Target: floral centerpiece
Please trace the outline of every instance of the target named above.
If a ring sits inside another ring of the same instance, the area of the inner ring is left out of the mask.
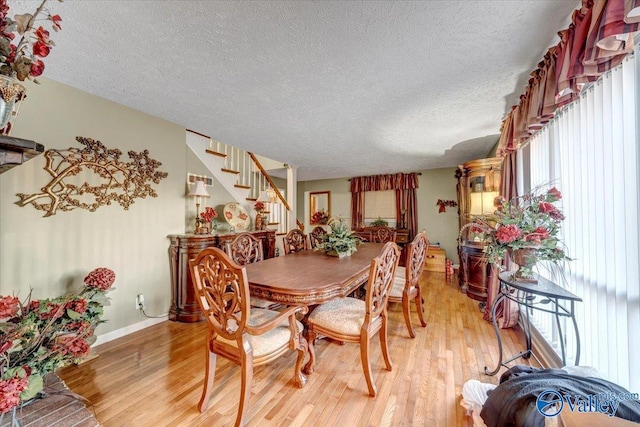
[[[259,201],[257,201],[254,205],[254,211],[255,209],[257,213],[261,213],[263,212],[265,208],[265,204],[263,202]]]
[[[217,217],[218,215],[216,210],[210,207],[206,207],[204,212],[200,213],[200,217],[199,222],[205,225],[210,230],[217,230]]]
[[[41,23],[49,23],[53,31],[60,31],[62,18],[58,15],[52,15],[46,7],[47,0],[43,0],[33,14],[27,13],[15,15],[12,19],[8,14],[9,9],[8,0],[0,0],[0,112],[0,129],[7,134],[11,131],[11,120],[17,115],[19,104],[25,96],[26,88],[18,81],[31,80],[38,84],[36,77],[41,76],[46,66],[42,59],[48,56],[55,43],[49,38],[50,33]]]
[[[325,234],[322,241],[317,245],[315,250],[323,250],[327,255],[343,257],[344,256],[349,256],[357,251],[357,247],[362,241],[359,237],[354,234],[343,219],[331,218],[328,222],[330,229],[329,233]]]
[[[14,296],[0,296],[0,415],[9,412],[25,401],[35,397],[43,388],[43,377],[59,368],[79,361],[89,353],[90,346],[96,339],[94,332],[96,327],[102,322],[103,308],[109,301],[105,294],[110,290],[115,278],[115,273],[107,268],[97,268],[88,274],[84,280],[85,286],[75,293],[52,299],[31,300],[30,295],[24,303]]]
[[[315,212],[311,217],[311,224],[314,225],[323,225],[327,224],[329,220],[329,216],[327,211],[321,209],[321,210]]]
[[[549,261],[555,264],[571,259],[565,254],[563,246],[558,237],[561,223],[564,219],[564,215],[554,204],[562,198],[561,193],[554,187],[547,190],[536,188],[530,193],[514,198],[508,201],[499,197],[497,209],[493,214],[477,217],[475,221],[469,224],[471,232],[479,236],[485,244],[484,252],[489,262],[499,266],[508,252],[519,268],[515,276],[516,280],[535,282],[532,273],[533,266],[539,261]]]

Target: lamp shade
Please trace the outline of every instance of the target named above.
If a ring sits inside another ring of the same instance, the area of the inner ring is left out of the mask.
[[[262,202],[269,202],[271,201],[269,196],[267,193],[267,191],[261,191],[257,200],[257,201]]]
[[[210,197],[209,193],[207,192],[206,187],[203,181],[196,181],[195,185],[191,190],[188,195],[194,197]]]
[[[483,215],[493,213],[495,210],[494,203],[494,199],[498,196],[498,192],[493,191],[489,192],[470,192],[470,200],[469,213],[472,215]]]

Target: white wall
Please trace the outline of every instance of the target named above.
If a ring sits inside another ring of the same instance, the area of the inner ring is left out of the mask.
[[[45,149],[81,147],[74,137],[83,136],[99,140],[108,147],[121,149],[123,161],[130,161],[127,152],[148,149],[152,158],[162,162],[160,170],[168,173],[168,177],[153,186],[159,197],[139,199],[126,211],[115,202],[94,212],[78,209],[44,218],[43,213],[30,206],[18,207],[16,193],[35,193],[52,179],[44,170],[45,160],[43,154],[0,175],[0,295],[15,294],[24,299],[32,288],[34,298],[54,297],[81,287],[84,276],[96,267],[108,267],[116,272],[115,290],[109,293],[111,305],[104,310],[107,323],[99,326],[97,335],[138,324],[146,320],[135,308],[135,295],[144,293],[148,314],[166,314],[170,304],[170,277],[167,234],[185,232],[185,202],[186,158],[185,131],[183,127],[44,78],[41,85],[29,84],[27,97],[17,118],[12,136],[34,140],[44,145]]]

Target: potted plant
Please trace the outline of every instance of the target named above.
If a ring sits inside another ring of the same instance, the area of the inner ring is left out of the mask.
[[[385,220],[380,217],[377,218],[379,219],[377,219],[370,224],[372,226],[378,226],[376,227],[384,226],[388,226],[388,221]]]
[[[327,255],[340,257],[349,256],[355,252],[358,246],[362,241],[359,237],[354,234],[343,219],[331,218],[328,222],[330,229],[329,233],[325,234],[321,243],[318,244],[315,250],[323,250]]]
[[[502,198],[498,199],[498,208],[493,214],[480,216],[473,222],[468,224],[471,232],[478,236],[485,244],[484,252],[489,262],[501,267],[502,261],[508,252],[510,257],[519,267],[514,276],[515,280],[526,282],[536,282],[532,272],[533,266],[539,261],[549,261],[555,264],[571,259],[565,254],[562,243],[559,239],[560,225],[565,216],[554,204],[562,198],[561,193],[554,187],[547,190],[536,188],[529,193],[514,198],[508,201]]]

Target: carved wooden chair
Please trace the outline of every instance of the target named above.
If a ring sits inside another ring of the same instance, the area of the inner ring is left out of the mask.
[[[410,315],[410,307],[412,298],[415,302],[416,308],[421,326],[426,328],[426,323],[424,313],[424,303],[419,282],[423,271],[429,243],[425,233],[423,232],[417,234],[411,243],[407,247],[407,258],[406,267],[400,267],[396,269],[396,274],[389,298],[389,302],[402,303],[404,318],[411,338],[415,338],[415,332],[412,325]]]
[[[318,336],[328,337],[341,342],[359,343],[362,365],[370,396],[376,397],[377,389],[372,378],[370,359],[370,341],[374,334],[379,333],[382,352],[387,371],[392,369],[392,363],[388,353],[387,332],[387,307],[388,297],[394,278],[395,271],[399,262],[400,250],[395,242],[388,242],[383,247],[378,255],[371,262],[365,300],[350,297],[334,299],[318,306],[312,311],[307,320],[309,348],[311,358],[305,372],[312,373],[314,366],[309,366],[315,359],[313,345]]]
[[[315,249],[318,245],[319,244],[323,242],[324,237],[327,233],[326,229],[320,226],[316,226],[310,233],[309,236],[310,244],[312,249]]]
[[[242,371],[242,380],[239,405],[235,426],[241,426],[250,398],[254,366],[263,365],[292,350],[297,351],[294,380],[296,387],[304,387],[306,379],[301,370],[308,347],[306,340],[302,335],[303,326],[296,318],[296,313],[306,314],[307,308],[299,306],[288,307],[281,312],[257,308],[251,308],[249,302],[249,290],[245,267],[238,265],[224,252],[217,248],[206,248],[199,253],[196,258],[189,261],[197,300],[205,316],[209,331],[206,341],[206,364],[203,391],[198,407],[199,411],[203,413],[207,409],[213,388],[217,355],[223,357],[240,366]]]
[[[263,252],[263,247],[261,241],[248,232],[240,233],[230,242],[227,242],[226,247],[226,253],[235,263],[241,266],[252,263],[261,261],[264,259]],[[273,302],[257,298],[251,297],[250,302],[253,307],[266,308],[274,308],[277,306]]]
[[[374,242],[379,243],[394,242],[396,238],[396,232],[393,228],[386,226],[381,226],[373,230],[371,236],[371,241]]]
[[[283,238],[283,244],[285,255],[298,252],[309,249],[307,237],[301,230],[297,229],[291,229]]]

